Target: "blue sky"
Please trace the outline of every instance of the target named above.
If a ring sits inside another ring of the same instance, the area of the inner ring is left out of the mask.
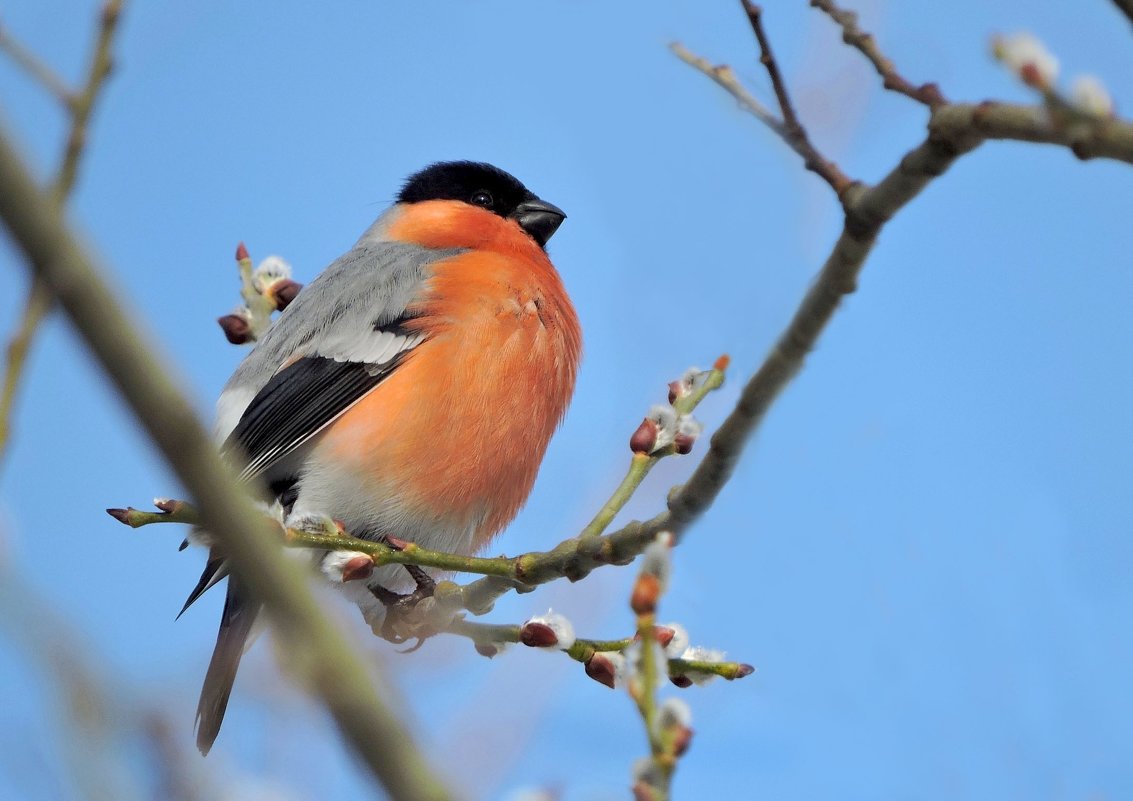
[[[1133,551],[1131,317],[1133,235],[1128,167],[1078,161],[1065,150],[993,142],[960,162],[885,229],[859,287],[761,429],[730,485],[681,547],[661,617],[682,621],[694,639],[759,668],[750,679],[686,692],[698,735],[675,780],[676,798],[1121,798],[1133,794]],[[131,6],[119,42],[119,64],[94,125],[72,216],[137,311],[138,333],[159,347],[205,414],[242,352],[226,344],[213,320],[238,302],[232,250],[243,239],[256,259],[278,252],[308,281],[382,212],[406,174],[435,159],[471,158],[497,162],[571,215],[549,248],[584,321],[586,355],[574,404],[526,509],[492,549],[510,553],[552,545],[585,523],[625,470],[628,435],[671,378],[726,351],[733,356],[732,383],[701,406],[700,418],[714,428],[785,323],[837,235],[840,220],[828,190],[722,92],[666,52],[674,38],[714,60],[730,62],[763,99],[771,99],[746,22],[734,3],[460,2],[298,4],[201,2]],[[147,760],[152,734],[134,730],[136,709],[160,709],[178,747],[188,749],[197,692],[215,634],[219,595],[172,622],[201,565],[200,553],[176,553],[179,531],[122,529],[100,511],[179,490],[63,321],[53,320],[37,343],[0,484],[0,554],[60,619],[55,621],[0,592],[0,798],[79,798],[60,736],[58,690],[18,633],[87,657],[112,679],[126,734],[82,742],[122,756],[122,796],[161,797]],[[436,764],[472,799],[500,798],[520,786],[556,785],[568,800],[625,798],[629,766],[646,748],[632,703],[590,681],[568,660],[523,650],[487,662],[460,640],[437,640],[408,657],[356,630]],[[1060,57],[1065,75],[1096,73],[1123,109],[1133,108],[1133,30],[1107,2],[1063,2],[863,3],[863,21],[912,81],[937,80],[951,99],[1030,98],[987,54],[992,33],[1031,29]],[[326,718],[279,679],[266,640],[247,658],[223,734],[207,762],[186,754],[194,780],[242,798],[364,798],[364,782]],[[924,111],[880,87],[827,21],[801,2],[768,4],[767,24],[811,135],[853,176],[876,181],[923,137]],[[501,603],[491,619],[511,623],[554,606],[588,636],[624,635],[632,624],[625,601],[633,571],[606,569],[579,586],[557,585]],[[4,26],[72,79],[85,68],[95,4],[44,0],[4,9]],[[0,116],[45,177],[56,160],[64,123],[49,99],[0,58]],[[652,515],[695,460],[663,463],[624,516]],[[25,271],[4,239],[0,330],[9,331],[22,301]],[[356,625],[352,611],[331,600],[334,613]]]

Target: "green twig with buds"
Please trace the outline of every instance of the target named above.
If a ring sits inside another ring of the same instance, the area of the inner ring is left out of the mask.
[[[473,641],[479,652],[487,656],[494,656],[499,644],[523,644],[532,647],[555,648],[557,643],[536,641],[524,631],[529,625],[506,625],[481,623],[459,616],[449,622],[442,632],[465,637]],[[668,658],[668,675],[679,686],[688,686],[683,680],[690,675],[718,676],[730,681],[746,677],[754,673],[754,668],[746,663]],[[621,653],[638,641],[637,636],[619,639],[605,640],[576,638],[568,648],[559,648],[571,659],[587,666],[589,675],[607,686],[613,686],[613,673],[590,671],[590,665],[595,656],[601,654]],[[673,630],[655,625],[652,635],[654,640],[664,645],[673,637]]]
[[[473,557],[430,550],[409,542],[388,538],[383,542],[356,539],[328,524],[326,531],[314,532],[289,529],[283,539],[289,547],[357,552],[371,556],[375,565],[400,564],[430,567],[446,571],[479,574],[485,578],[466,585],[445,584],[447,591],[437,593],[437,600],[449,614],[464,608],[478,615],[489,611],[497,598],[511,590],[526,591],[538,585],[564,577],[576,582],[596,567],[607,564],[627,564],[643,551],[656,534],[649,523],[632,523],[610,535],[601,534],[640,485],[652,466],[665,457],[691,448],[691,441],[683,444],[677,438],[652,451],[639,449],[632,458],[629,473],[596,517],[578,536],[564,541],[550,551],[525,553],[515,557]],[[709,371],[694,371],[670,385],[670,399],[674,414],[682,417],[691,413],[709,393],[723,385],[729,358],[721,356]],[[163,508],[161,514],[128,509],[107,509],[113,517],[132,527],[168,522],[194,522],[174,519]],[[191,514],[186,508],[179,508],[179,515]]]
[[[272,314],[277,311],[283,311],[303,287],[291,279],[291,266],[278,257],[270,257],[255,268],[246,247],[242,241],[237,247],[235,256],[241,284],[241,306],[232,313],[219,317],[217,321],[230,343],[240,345],[257,341],[264,336],[273,323]]]
[[[638,644],[630,661],[629,692],[637,707],[645,728],[650,754],[635,770],[633,790],[635,799],[643,801],[669,801],[672,776],[678,760],[690,744],[692,732],[685,721],[672,720],[661,712],[665,708],[657,703],[657,682],[660,666],[657,662],[662,652],[657,636],[656,617],[657,606],[666,589],[671,565],[669,553],[673,540],[672,535],[662,532],[648,547],[630,597],[630,606],[636,617]]]
[[[664,457],[683,451],[676,441],[656,450],[652,447],[656,437],[655,423],[647,418],[631,439],[631,447],[634,451],[627,474],[613,494],[581,533],[580,537],[590,537],[602,534],[636,491],[654,466]],[[670,387],[671,404],[678,417],[691,414],[708,393],[722,386],[729,360],[727,356],[721,356],[710,370],[688,380],[673,381]]]

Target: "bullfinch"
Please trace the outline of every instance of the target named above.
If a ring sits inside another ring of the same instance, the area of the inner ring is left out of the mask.
[[[217,404],[216,438],[242,469],[242,479],[259,481],[292,519],[315,516],[337,519],[351,536],[372,540],[394,537],[438,550],[468,555],[484,547],[517,513],[532,488],[541,459],[572,395],[581,352],[580,321],[544,248],[566,216],[558,207],[541,200],[509,173],[484,163],[448,162],[431,165],[407,179],[394,204],[367,229],[353,247],[304,288],[242,362],[225,386]],[[207,754],[219,731],[239,664],[260,606],[214,551],[184,607],[226,576],[227,593],[215,649],[204,681],[197,713],[197,746]],[[375,570],[369,579],[341,585],[372,622],[412,577],[427,583],[428,575],[390,564]]]

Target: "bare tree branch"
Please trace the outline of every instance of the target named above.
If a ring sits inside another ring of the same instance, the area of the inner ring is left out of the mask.
[[[672,43],[669,48],[680,59],[713,80],[735,98],[742,108],[750,113],[767,126],[802,158],[807,169],[819,174],[840,196],[854,183],[833,162],[823,156],[813,146],[800,127],[793,131],[762,104],[740,83],[733,70],[728,65],[715,65],[690,51],[679,43]]]
[[[1113,0],[1118,9],[1133,23],[1133,0]]]
[[[877,186],[853,185],[840,197],[845,211],[844,229],[810,290],[763,364],[743,389],[739,402],[711,439],[710,449],[687,483],[671,494],[668,511],[644,523],[633,523],[605,538],[612,543],[623,538],[647,538],[664,529],[679,534],[710,506],[728,479],[751,434],[782,389],[796,376],[844,297],[855,290],[862,267],[883,226],[934,179],[943,174],[956,159],[991,138],[1063,145],[1080,158],[1108,158],[1133,164],[1133,125],[1117,119],[1084,116],[1065,118],[1050,114],[1048,109],[988,102],[977,105],[947,104],[932,85],[914,88],[898,75],[872,38],[856,29],[856,15],[842,11],[826,0],[811,0],[813,4],[832,16],[843,26],[847,42],[865,53],[889,87],[933,108],[927,140],[901,158],[900,162]],[[711,77],[737,98],[747,94],[727,68],[705,68],[706,62],[676,47],[678,57]],[[466,592],[493,581],[489,577],[470,585]]]
[[[862,31],[857,24],[858,16],[856,12],[841,9],[831,0],[810,0],[811,6],[817,8],[830,17],[842,28],[843,41],[863,54],[872,65],[883,81],[884,88],[906,96],[933,109],[947,102],[936,83],[926,83],[918,87],[898,73],[893,62],[881,52],[872,34]]]
[[[408,731],[378,697],[366,668],[348,643],[342,631],[323,614],[312,595],[300,566],[284,558],[271,525],[257,512],[229,467],[221,460],[189,402],[165,372],[164,365],[137,334],[137,315],[129,315],[64,221],[51,195],[40,191],[5,134],[0,131],[0,215],[37,275],[42,277],[154,442],[198,503],[203,521],[245,584],[263,601],[288,660],[285,666],[327,705],[349,744],[395,800],[434,801],[451,797],[426,766]]]
[[[466,637],[474,642],[478,649],[506,644],[521,644],[540,647],[523,641],[524,626],[479,623],[459,617],[449,623],[443,633]],[[690,674],[717,676],[729,681],[744,678],[756,671],[750,664],[731,661],[710,661],[671,657],[667,661],[667,670],[670,677],[678,680]],[[574,661],[587,664],[595,654],[606,654],[623,652],[637,641],[634,637],[613,640],[603,640],[576,638],[570,647],[561,649],[564,654]],[[673,630],[658,626],[655,636],[666,635],[667,639],[660,644],[667,645],[673,634]],[[484,655],[495,656],[490,651]]]
[[[76,180],[81,157],[87,136],[87,129],[92,112],[113,66],[112,45],[125,0],[107,0],[101,12],[99,30],[92,58],[84,87],[74,98],[71,105],[72,120],[65,146],[63,158],[53,190],[54,200],[59,204],[71,192]]]
[[[65,107],[70,107],[74,101],[73,93],[59,75],[48,65],[0,26],[0,48],[33,79]]]
[[[1052,114],[1044,107],[986,101],[978,104],[946,104],[935,109],[929,121],[929,131],[934,138],[960,146],[985,140],[1003,140],[1067,146],[1079,159],[1105,158],[1133,164],[1133,124],[1125,120],[1083,117],[1067,120]]]
[[[125,0],[107,0],[100,14],[100,24],[85,84],[78,94],[67,90],[60,79],[31,53],[0,31],[0,42],[6,51],[55,95],[70,113],[71,122],[57,176],[52,189],[52,201],[60,207],[67,201],[76,181],[91,115],[112,68],[112,46]],[[29,351],[39,326],[51,307],[51,295],[41,278],[33,276],[22,316],[8,347],[3,387],[0,391],[0,457],[2,457],[10,438],[11,422],[14,403]]]
[[[767,70],[781,111],[786,139],[804,159],[805,167],[818,175],[830,185],[839,197],[853,182],[835,163],[821,154],[811,142],[806,131],[794,109],[786,83],[781,74],[762,22],[762,8],[746,0],[741,1],[759,45],[761,52],[760,60]]]
[[[26,365],[28,355],[36,333],[51,304],[51,295],[40,279],[33,277],[21,316],[6,348],[6,361],[2,388],[0,392],[0,460],[5,455],[11,436],[12,420],[16,398]]]

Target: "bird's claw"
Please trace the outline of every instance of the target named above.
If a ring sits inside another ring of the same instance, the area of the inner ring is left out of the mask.
[[[406,569],[415,581],[417,589],[407,594],[396,593],[381,586],[370,587],[371,593],[386,607],[386,613],[380,627],[375,629],[375,633],[394,644],[403,644],[413,639],[418,641],[405,652],[415,651],[421,647],[426,639],[436,633],[428,624],[430,613],[435,603],[432,599],[436,588],[435,580],[417,565],[405,565]]]

